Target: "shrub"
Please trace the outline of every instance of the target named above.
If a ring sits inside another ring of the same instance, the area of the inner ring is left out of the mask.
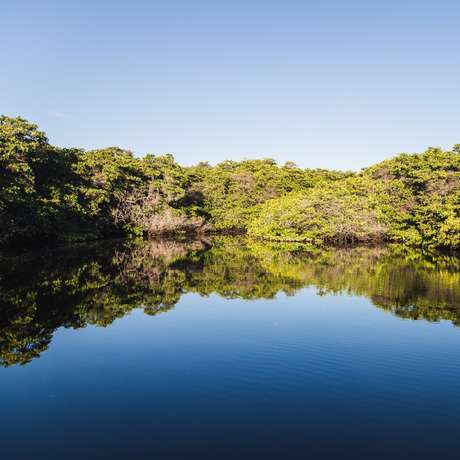
[[[189,217],[179,210],[172,208],[166,201],[159,191],[151,185],[147,188],[141,188],[126,194],[119,199],[119,205],[114,211],[114,218],[116,223],[120,222],[125,225],[128,231],[145,234],[151,237],[152,236],[183,233],[198,233],[204,229],[204,219],[197,217]]]
[[[340,245],[359,242],[368,243],[374,243],[386,239],[387,227],[384,222],[383,216],[368,196],[349,189],[343,185],[335,187],[317,187],[307,192],[293,193],[267,202],[260,206],[258,216],[249,224],[249,234],[256,237],[276,241],[299,241],[315,245],[328,244]]]

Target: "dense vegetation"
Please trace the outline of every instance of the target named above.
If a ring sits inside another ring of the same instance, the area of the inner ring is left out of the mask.
[[[46,241],[79,241],[126,235],[144,235],[224,233],[247,233],[255,239],[303,243],[316,246],[389,241],[411,246],[458,249],[460,245],[460,144],[449,151],[433,148],[416,155],[403,154],[356,173],[302,169],[289,162],[280,167],[272,160],[226,161],[215,166],[204,163],[191,167],[181,167],[170,155],[135,157],[131,152],[115,147],[86,151],[52,146],[37,126],[22,119],[2,116],[0,123],[0,244]]]
[[[329,248],[306,252],[293,245],[273,245],[232,237],[216,237],[209,241],[182,242],[163,240],[152,240],[141,244],[113,242],[67,245],[60,248],[25,253],[19,256],[0,255],[0,366],[28,362],[42,353],[52,341],[54,331],[60,327],[79,328],[89,325],[106,326],[140,306],[146,314],[153,315],[173,308],[183,294],[191,292],[204,296],[214,293],[226,298],[271,299],[280,291],[290,296],[303,287],[314,286],[320,295],[346,293],[369,297],[374,305],[404,318],[433,321],[448,320],[460,326],[460,267],[458,258],[436,252],[429,254],[413,249],[395,252],[395,248],[381,247]]]

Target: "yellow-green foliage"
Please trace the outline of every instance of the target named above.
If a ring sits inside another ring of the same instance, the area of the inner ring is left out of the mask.
[[[50,145],[44,133],[38,130],[37,126],[19,118],[4,117],[0,118],[0,243],[36,242],[44,240],[78,241],[125,234],[129,232],[138,233],[144,230],[136,228],[129,219],[121,219],[118,210],[131,204],[130,198],[135,191],[146,195],[149,190],[155,190],[158,198],[158,209],[163,211],[182,207],[176,203],[185,196],[188,179],[184,169],[178,165],[170,155],[160,156],[147,155],[143,158],[137,158],[131,152],[115,147],[89,151],[56,148]],[[188,218],[186,209],[177,209],[181,223]]]
[[[363,242],[375,242],[382,241],[385,237],[387,228],[384,222],[384,218],[375,201],[371,199],[368,189],[370,185],[362,178],[348,178],[332,183],[320,184],[306,191],[292,193],[276,199],[268,201],[261,205],[258,214],[250,223],[248,227],[249,235],[269,240],[286,241],[300,241],[314,245],[333,244],[345,244]]]
[[[23,119],[2,116],[0,120],[0,244],[43,241],[78,241],[115,236],[173,234],[247,232],[255,238],[274,241],[299,241],[313,245],[363,243],[390,241],[412,246],[440,248],[460,248],[460,145],[447,152],[433,147],[418,155],[403,154],[356,173],[302,169],[289,162],[280,167],[274,160],[226,161],[215,166],[204,163],[191,167],[181,167],[171,155],[135,157],[131,152],[115,147],[89,151],[53,147],[37,126]]]
[[[326,181],[331,182],[345,174],[332,171],[316,170],[303,170],[297,167],[292,163],[287,163],[283,166],[278,166],[274,160],[266,159],[264,160],[248,160],[240,162],[228,161],[219,164],[214,167],[208,165],[192,168],[191,172],[195,178],[193,190],[202,197],[203,211],[208,216],[210,225],[216,230],[234,230],[245,231],[248,223],[257,210],[256,206],[270,199],[296,191],[307,190],[316,183]]]
[[[353,176],[334,181],[319,182],[309,189],[270,200],[260,206],[248,226],[249,234],[261,239],[283,241],[301,241],[316,245],[364,242],[392,241],[413,246],[460,248],[460,154],[455,146],[451,153],[432,148],[419,155],[404,154],[376,165]]]
[[[414,155],[402,154],[390,160],[385,161],[365,170],[363,174],[379,184],[380,192],[377,196],[382,210],[386,214],[389,227],[389,240],[407,244],[434,247],[460,248],[460,147],[455,145],[451,152],[435,148],[431,148],[422,154]]]

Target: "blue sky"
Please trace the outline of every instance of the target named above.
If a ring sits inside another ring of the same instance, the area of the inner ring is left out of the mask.
[[[227,159],[271,157],[283,162],[290,159],[305,167],[358,169],[403,151],[419,151],[430,145],[447,148],[460,141],[460,4],[459,0],[313,1],[304,0],[162,1],[56,1],[2,2],[0,13],[0,42],[2,46],[0,81],[0,112],[12,116],[20,115],[39,124],[55,145],[93,148],[114,145],[132,149],[136,154],[172,152],[183,165],[208,160],[213,163]]]

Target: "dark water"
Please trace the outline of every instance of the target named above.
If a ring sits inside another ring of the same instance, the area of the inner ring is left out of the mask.
[[[460,261],[453,256],[399,252],[389,248],[363,248],[307,253],[292,247],[274,248],[233,239],[218,239],[212,242],[177,243],[157,242],[130,248],[120,243],[0,256],[0,458],[5,459],[111,459],[119,458],[200,459],[458,459],[460,448],[460,327]]]

